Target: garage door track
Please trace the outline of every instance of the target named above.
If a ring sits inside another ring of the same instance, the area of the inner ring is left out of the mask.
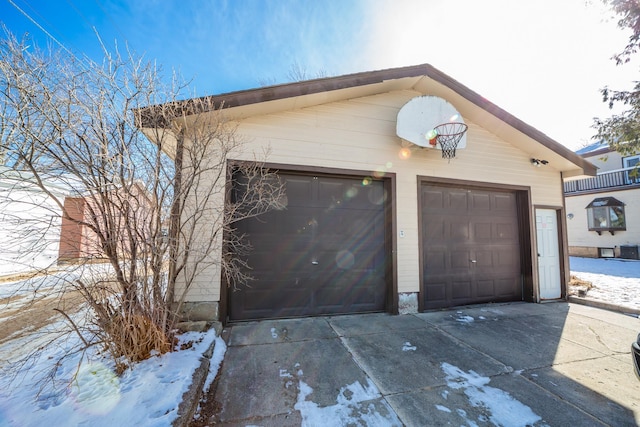
[[[238,324],[227,328],[228,348],[218,379],[208,396],[208,405],[216,408],[214,416],[199,420],[198,425],[323,426],[360,425],[366,426],[493,425],[515,426],[572,425],[636,425],[640,420],[640,382],[633,376],[629,348],[640,328],[640,321],[636,318],[589,307],[564,303],[536,304],[512,304],[476,306],[462,309],[398,316],[374,314],[266,321]]]

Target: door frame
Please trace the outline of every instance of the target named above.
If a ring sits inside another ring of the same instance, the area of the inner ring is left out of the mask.
[[[385,312],[392,314],[398,314],[398,293],[397,244],[396,193],[396,174],[391,172],[385,172],[383,176],[374,179],[381,180],[388,197],[384,206],[386,231],[385,242],[385,251],[387,258],[385,277]],[[320,175],[328,177],[343,177],[347,178],[362,177],[373,177],[381,173],[373,170],[368,171],[303,165],[297,165],[267,162],[260,165],[264,168],[284,173],[306,175]],[[229,324],[228,309],[232,292],[223,272],[220,270],[220,287],[219,318],[224,325]],[[240,164],[254,164],[258,162],[228,159],[226,168],[225,197],[225,204],[231,201],[233,182],[232,176],[235,168]]]
[[[559,268],[561,293],[560,300],[566,300],[567,296],[567,284],[570,279],[570,269],[568,263],[568,239],[565,219],[565,210],[563,206],[545,205],[533,205],[533,217],[535,221],[536,209],[555,210],[556,216],[559,252],[560,263]],[[534,257],[535,266],[534,270],[535,274],[535,282],[537,302],[541,302],[540,291],[540,285],[539,268],[537,256]],[[537,255],[538,251],[537,232],[537,228],[533,234],[535,241],[535,254]],[[538,227],[537,226],[534,220],[534,227]],[[549,300],[553,302],[558,300]]]
[[[464,180],[420,175],[417,178],[417,196],[418,206],[417,210],[419,245],[419,287],[418,308],[419,312],[424,312],[424,273],[423,248],[422,199],[421,188],[423,184],[431,184],[445,186],[469,188],[482,190],[509,191],[514,192],[516,197],[517,220],[519,228],[518,233],[520,244],[520,270],[523,301],[532,302],[537,302],[537,293],[534,284],[534,273],[537,277],[537,272],[534,268],[534,254],[532,250],[532,234],[535,230],[532,217],[531,188],[527,186]]]

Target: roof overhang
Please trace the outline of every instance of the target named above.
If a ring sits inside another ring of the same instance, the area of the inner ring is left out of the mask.
[[[556,169],[562,172],[564,178],[596,175],[597,168],[592,164],[548,136],[502,109],[447,75],[428,64],[358,73],[335,77],[330,77],[228,93],[175,102],[176,116],[186,117],[224,110],[226,119],[237,120],[253,116],[269,114],[394,91],[413,91],[416,95],[425,94],[438,96],[452,103],[462,115],[536,158],[545,159]],[[138,111],[140,129],[169,126],[156,120],[158,110],[165,106],[149,106]],[[208,105],[205,111],[200,105]]]
[[[618,207],[625,206],[625,204],[618,200],[613,197],[603,197],[594,199],[590,204],[586,206],[586,209],[597,207]]]

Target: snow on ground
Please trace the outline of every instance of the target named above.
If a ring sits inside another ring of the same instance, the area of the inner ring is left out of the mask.
[[[29,364],[18,369],[16,380],[11,382],[14,377],[8,373],[0,378],[0,426],[73,426],[80,425],[103,426],[169,426],[177,417],[177,408],[190,384],[193,373],[200,364],[201,355],[216,339],[216,347],[224,348],[224,343],[212,330],[206,333],[188,333],[181,335],[179,344],[193,342],[192,346],[188,349],[153,357],[137,364],[134,369],[126,371],[120,378],[115,375],[112,362],[94,353],[76,370],[80,354],[64,359],[56,365],[63,351],[75,343],[71,342],[63,343],[58,347],[45,350],[34,366]],[[57,382],[42,384],[40,374],[53,371]],[[211,367],[217,370],[224,353],[218,350]]]
[[[86,280],[98,280],[106,278],[110,275],[112,270],[109,264],[88,264],[86,265],[79,265],[69,266],[64,270],[59,271],[46,275],[37,275],[32,278],[0,282],[0,300],[4,298],[28,297],[37,294],[54,294],[64,289],[64,287],[74,283],[78,279],[83,278]],[[4,308],[3,304],[0,308]]]
[[[81,272],[61,272],[43,276],[37,276],[31,279],[25,280],[20,280],[0,283],[0,299],[14,297],[27,297],[38,292],[46,292],[51,293],[60,290],[61,286],[80,277]]]
[[[640,310],[640,261],[634,260],[626,260],[613,258],[609,259],[601,259],[570,257],[570,265],[571,275],[592,283],[593,287],[587,291],[586,297],[626,308],[636,309]]]
[[[366,387],[357,381],[340,389],[336,398],[336,404],[329,406],[321,407],[316,403],[306,399],[313,393],[313,389],[303,381],[299,379],[299,394],[294,408],[301,412],[302,426],[333,426],[364,425],[372,427],[384,427],[403,426],[393,410],[385,400],[380,401],[381,413],[371,401],[383,398],[380,392],[369,378]]]
[[[489,386],[490,378],[481,376],[473,371],[465,372],[459,368],[447,363],[442,363],[441,368],[445,374],[448,387],[457,390],[463,390],[473,407],[484,408],[486,415],[480,421],[489,422],[493,425],[500,426],[524,427],[532,426],[542,418],[534,413],[531,408],[514,398],[508,393],[500,389]],[[469,425],[477,425],[474,420],[468,419],[464,410],[456,409],[457,413],[465,418]],[[439,405],[438,410],[452,412],[449,408]]]
[[[54,323],[37,335],[10,341],[0,347],[0,376],[0,426],[82,425],[101,426],[125,425],[148,426],[169,426],[177,416],[177,408],[205,349],[216,339],[216,345],[205,387],[211,384],[224,357],[226,347],[223,340],[212,331],[204,334],[192,333],[181,335],[181,342],[191,341],[195,344],[188,349],[154,357],[140,363],[120,377],[113,375],[113,364],[93,352],[84,355],[86,360],[78,372],[76,368],[80,355],[76,354],[57,363],[64,349],[77,345],[76,336],[72,334],[52,349],[45,349],[38,360],[19,369],[15,378],[6,371],[7,360],[13,360],[26,349],[36,349],[60,327]],[[338,391],[335,405],[322,407],[310,400],[313,389],[298,377],[299,393],[295,408],[300,411],[306,425],[324,425],[331,420],[339,425],[360,420],[370,425],[400,425],[400,421],[385,401],[381,401],[377,411],[372,402],[382,396],[373,383],[347,385]],[[640,261],[625,261],[614,259],[589,259],[571,257],[571,274],[592,282],[594,286],[588,293],[588,297],[611,303],[640,309]],[[519,422],[534,424],[539,418],[530,408],[501,390],[489,386],[489,379],[481,377],[473,372],[465,372],[449,364],[442,364],[450,388],[463,390],[472,405],[481,405],[492,410],[487,422],[512,426],[511,417],[516,416]],[[0,284],[0,297],[24,295],[37,289],[54,288],[61,278],[50,277],[33,280],[29,286],[19,282]],[[42,388],[37,375],[52,371],[58,381]],[[403,346],[402,351],[413,351],[414,347],[407,341]],[[439,404],[438,411],[451,412],[450,408]],[[459,322],[473,321],[459,315]],[[296,379],[292,374],[292,386]]]
[[[113,362],[103,357],[93,348],[83,354],[75,354],[62,358],[66,350],[78,348],[80,343],[77,334],[62,333],[65,323],[59,320],[31,334],[11,340],[0,346],[0,427],[23,427],[48,425],[57,426],[89,425],[94,426],[169,426],[177,417],[178,406],[191,383],[194,371],[199,366],[203,352],[216,340],[207,386],[213,381],[224,355],[226,348],[223,340],[212,330],[206,333],[188,333],[180,335],[178,347],[187,342],[194,343],[187,349],[152,357],[136,365],[119,377],[115,375]],[[11,297],[11,302],[0,306],[3,310],[30,296],[59,291],[60,287],[79,277],[80,272],[64,272],[23,281],[0,283],[0,299]],[[73,321],[80,321],[86,313],[81,311],[74,316]],[[23,361],[24,355],[37,352],[37,357]],[[55,337],[59,338],[54,346],[43,347]],[[78,370],[78,363],[82,357],[83,362]],[[55,381],[42,381],[50,377]]]

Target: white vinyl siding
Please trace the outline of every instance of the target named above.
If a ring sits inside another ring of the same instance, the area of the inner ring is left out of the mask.
[[[602,193],[571,196],[566,197],[566,211],[568,216],[567,225],[567,230],[570,247],[585,247],[594,248],[603,247],[612,248],[627,245],[640,245],[640,188],[621,191],[601,192]],[[625,204],[625,231],[614,231],[614,235],[604,231],[599,235],[594,231],[588,231],[588,211],[585,207],[597,197],[614,197]]]
[[[411,145],[396,136],[396,117],[400,108],[412,98],[423,94],[410,91],[396,91],[377,95],[274,114],[251,117],[239,122],[238,132],[247,142],[244,152],[236,154],[236,160],[252,160],[268,150],[267,162],[271,163],[365,171],[384,171],[396,174],[396,205],[394,211],[398,231],[404,231],[404,237],[397,237],[398,292],[419,292],[419,250],[418,245],[417,176],[430,176],[463,180],[531,187],[532,205],[563,206],[561,173],[551,164],[539,168],[533,167],[530,162],[532,155],[517,148],[465,118],[468,127],[467,147],[458,151],[455,159],[449,161],[441,158],[441,151],[411,146],[411,157],[405,160],[398,157],[402,147]],[[199,285],[194,291],[194,299],[201,300],[205,294],[219,298],[219,272],[204,276],[198,279]]]
[[[591,163],[598,168],[598,173],[616,170],[623,168],[622,156],[619,152],[614,151],[606,153],[595,155],[585,156],[585,160],[587,160]]]

